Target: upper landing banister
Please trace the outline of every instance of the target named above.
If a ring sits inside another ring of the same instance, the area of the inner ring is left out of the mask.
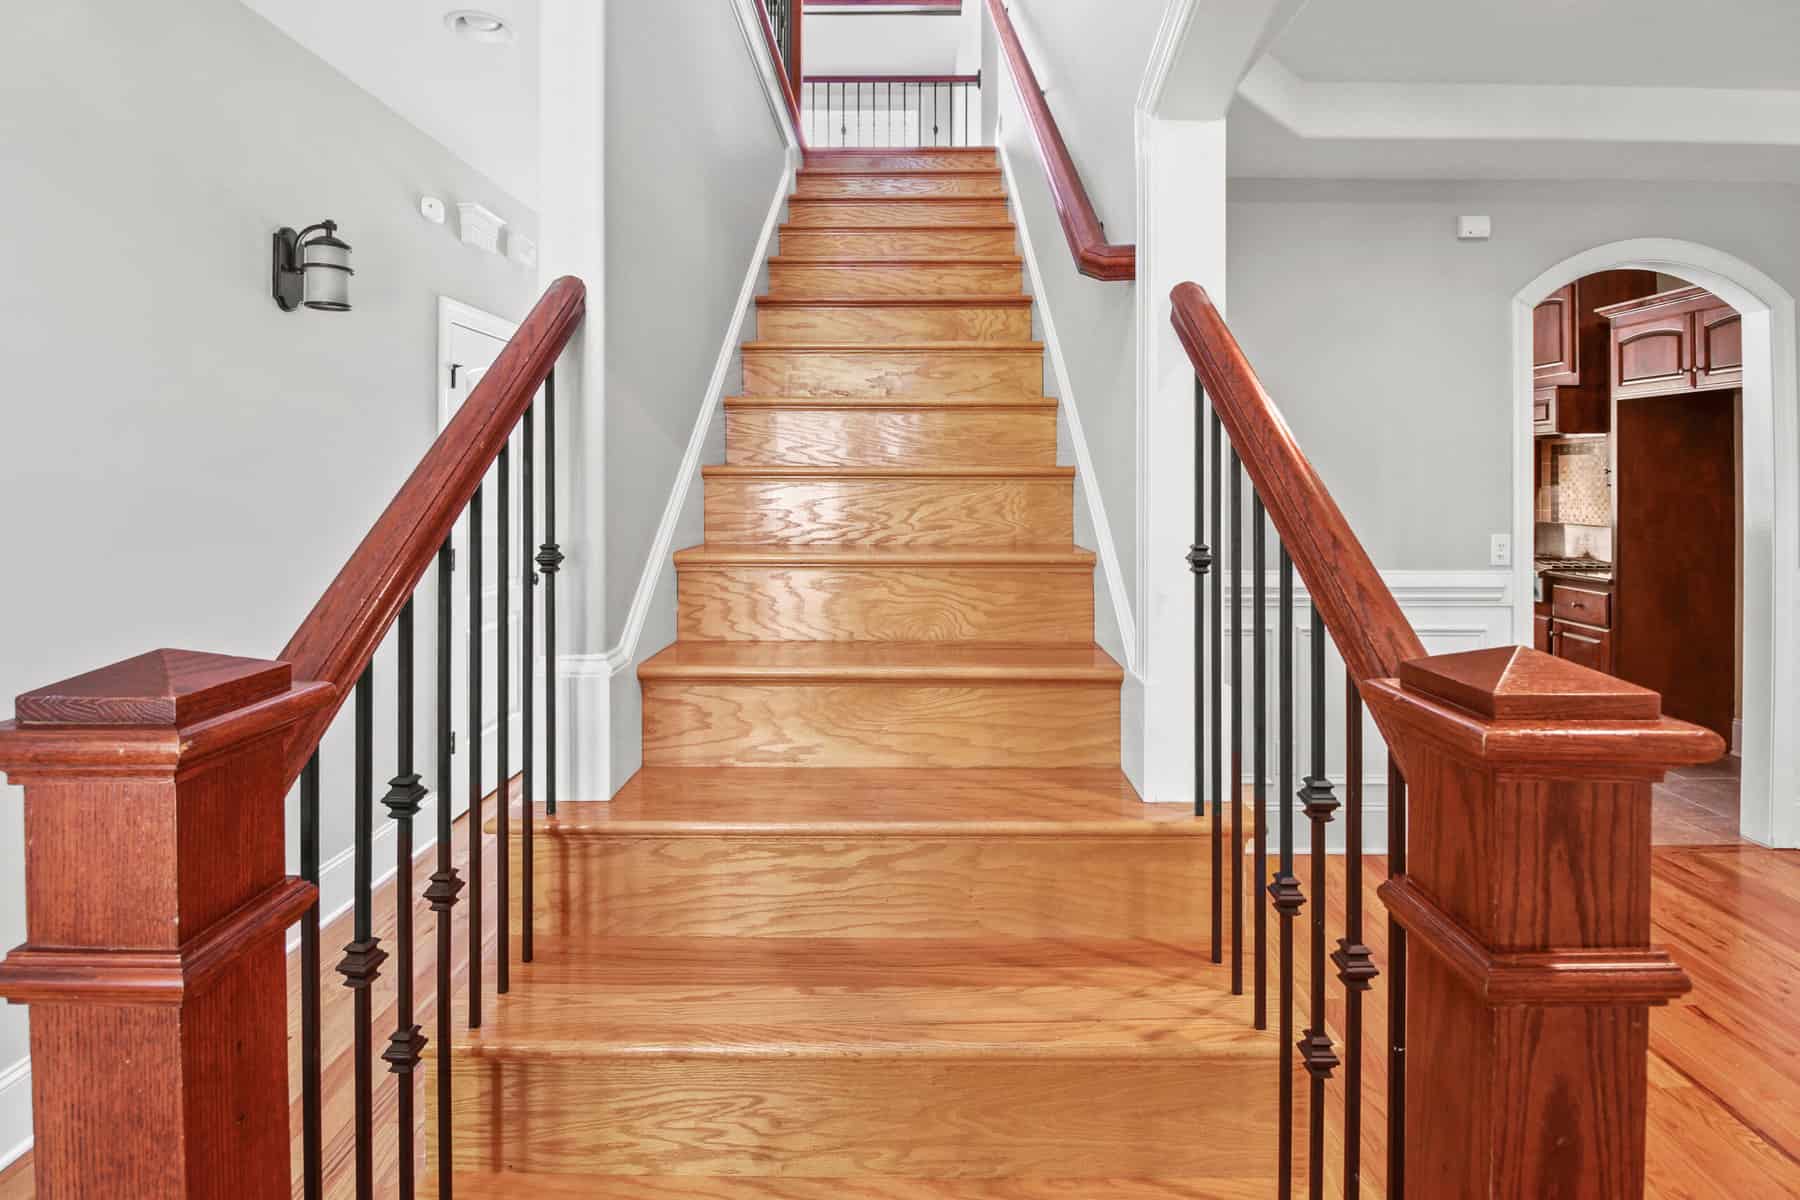
[[[1136,249],[1134,245],[1108,243],[1102,226],[1002,0],[987,0],[987,6],[1024,107],[1044,158],[1049,185],[1070,248],[1081,274],[1104,281],[1130,281],[1136,279]]]
[[[1206,391],[1354,680],[1395,678],[1401,663],[1426,656],[1413,628],[1258,379],[1238,343],[1202,287],[1185,282],[1172,291],[1172,322]]]
[[[333,702],[299,724],[288,753],[287,780],[295,780],[450,532],[581,322],[585,312],[585,286],[579,278],[563,277],[551,284],[471,394],[427,452],[282,651],[279,659],[292,664],[294,679],[330,683],[337,693]]]

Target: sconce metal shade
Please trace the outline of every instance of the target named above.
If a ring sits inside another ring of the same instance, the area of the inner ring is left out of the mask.
[[[349,281],[354,272],[349,264],[351,246],[336,237],[335,222],[326,221],[299,231],[284,227],[274,234],[272,274],[272,291],[276,304],[284,311],[293,311],[301,306],[323,311],[350,311]]]

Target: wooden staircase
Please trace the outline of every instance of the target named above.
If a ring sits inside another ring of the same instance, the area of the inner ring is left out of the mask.
[[[1174,1198],[1271,1196],[1277,1048],[1203,950],[1211,852],[1207,832],[1183,810],[1143,804],[1119,771],[1120,668],[1093,644],[1093,556],[1072,544],[1073,470],[1056,465],[1056,403],[1043,397],[1043,364],[992,150],[810,154],[759,309],[758,340],[744,346],[744,395],[727,399],[727,463],[705,470],[705,545],[679,552],[679,641],[643,665],[644,768],[611,803],[564,803],[554,819],[536,813],[537,952],[478,1029],[453,1045],[458,1196],[588,1197]]]

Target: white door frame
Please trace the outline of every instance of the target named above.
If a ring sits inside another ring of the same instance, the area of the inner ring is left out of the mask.
[[[452,327],[459,326],[507,342],[519,329],[516,322],[445,296],[438,297],[436,393],[438,428],[440,432],[447,425],[453,410],[449,349]]]
[[[1741,602],[1743,609],[1743,727],[1740,830],[1745,839],[1782,848],[1800,847],[1800,740],[1792,736],[1800,674],[1800,626],[1794,606],[1800,601],[1800,428],[1796,418],[1796,307],[1794,297],[1764,273],[1731,255],[1700,244],[1665,238],[1641,238],[1601,245],[1564,260],[1532,280],[1515,295],[1511,305],[1513,384],[1515,639],[1528,646],[1532,638],[1533,463],[1531,346],[1533,306],[1546,295],[1583,276],[1613,269],[1643,269],[1672,275],[1706,288],[1743,314],[1744,563]]]

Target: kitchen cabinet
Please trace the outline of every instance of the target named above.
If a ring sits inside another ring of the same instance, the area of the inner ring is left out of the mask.
[[[1536,435],[1605,433],[1610,427],[1609,324],[1598,310],[1649,295],[1655,292],[1656,275],[1645,271],[1609,271],[1586,276],[1548,295],[1533,308],[1533,430]]]
[[[1585,574],[1560,575],[1552,569],[1544,573],[1542,594],[1546,597],[1534,610],[1534,643],[1538,649],[1603,673],[1614,674],[1613,623],[1614,586],[1611,582]]]
[[[1533,645],[1535,649],[1547,653],[1554,653],[1551,631],[1551,618],[1547,615],[1535,613],[1533,621],[1534,628]]]
[[[1685,287],[1600,308],[1599,312],[1610,324],[1610,358],[1613,381],[1612,395],[1615,400],[1741,387],[1742,380],[1742,316],[1701,287]]]
[[[1556,656],[1596,671],[1611,674],[1613,663],[1610,631],[1559,620],[1553,624],[1552,653]]]

